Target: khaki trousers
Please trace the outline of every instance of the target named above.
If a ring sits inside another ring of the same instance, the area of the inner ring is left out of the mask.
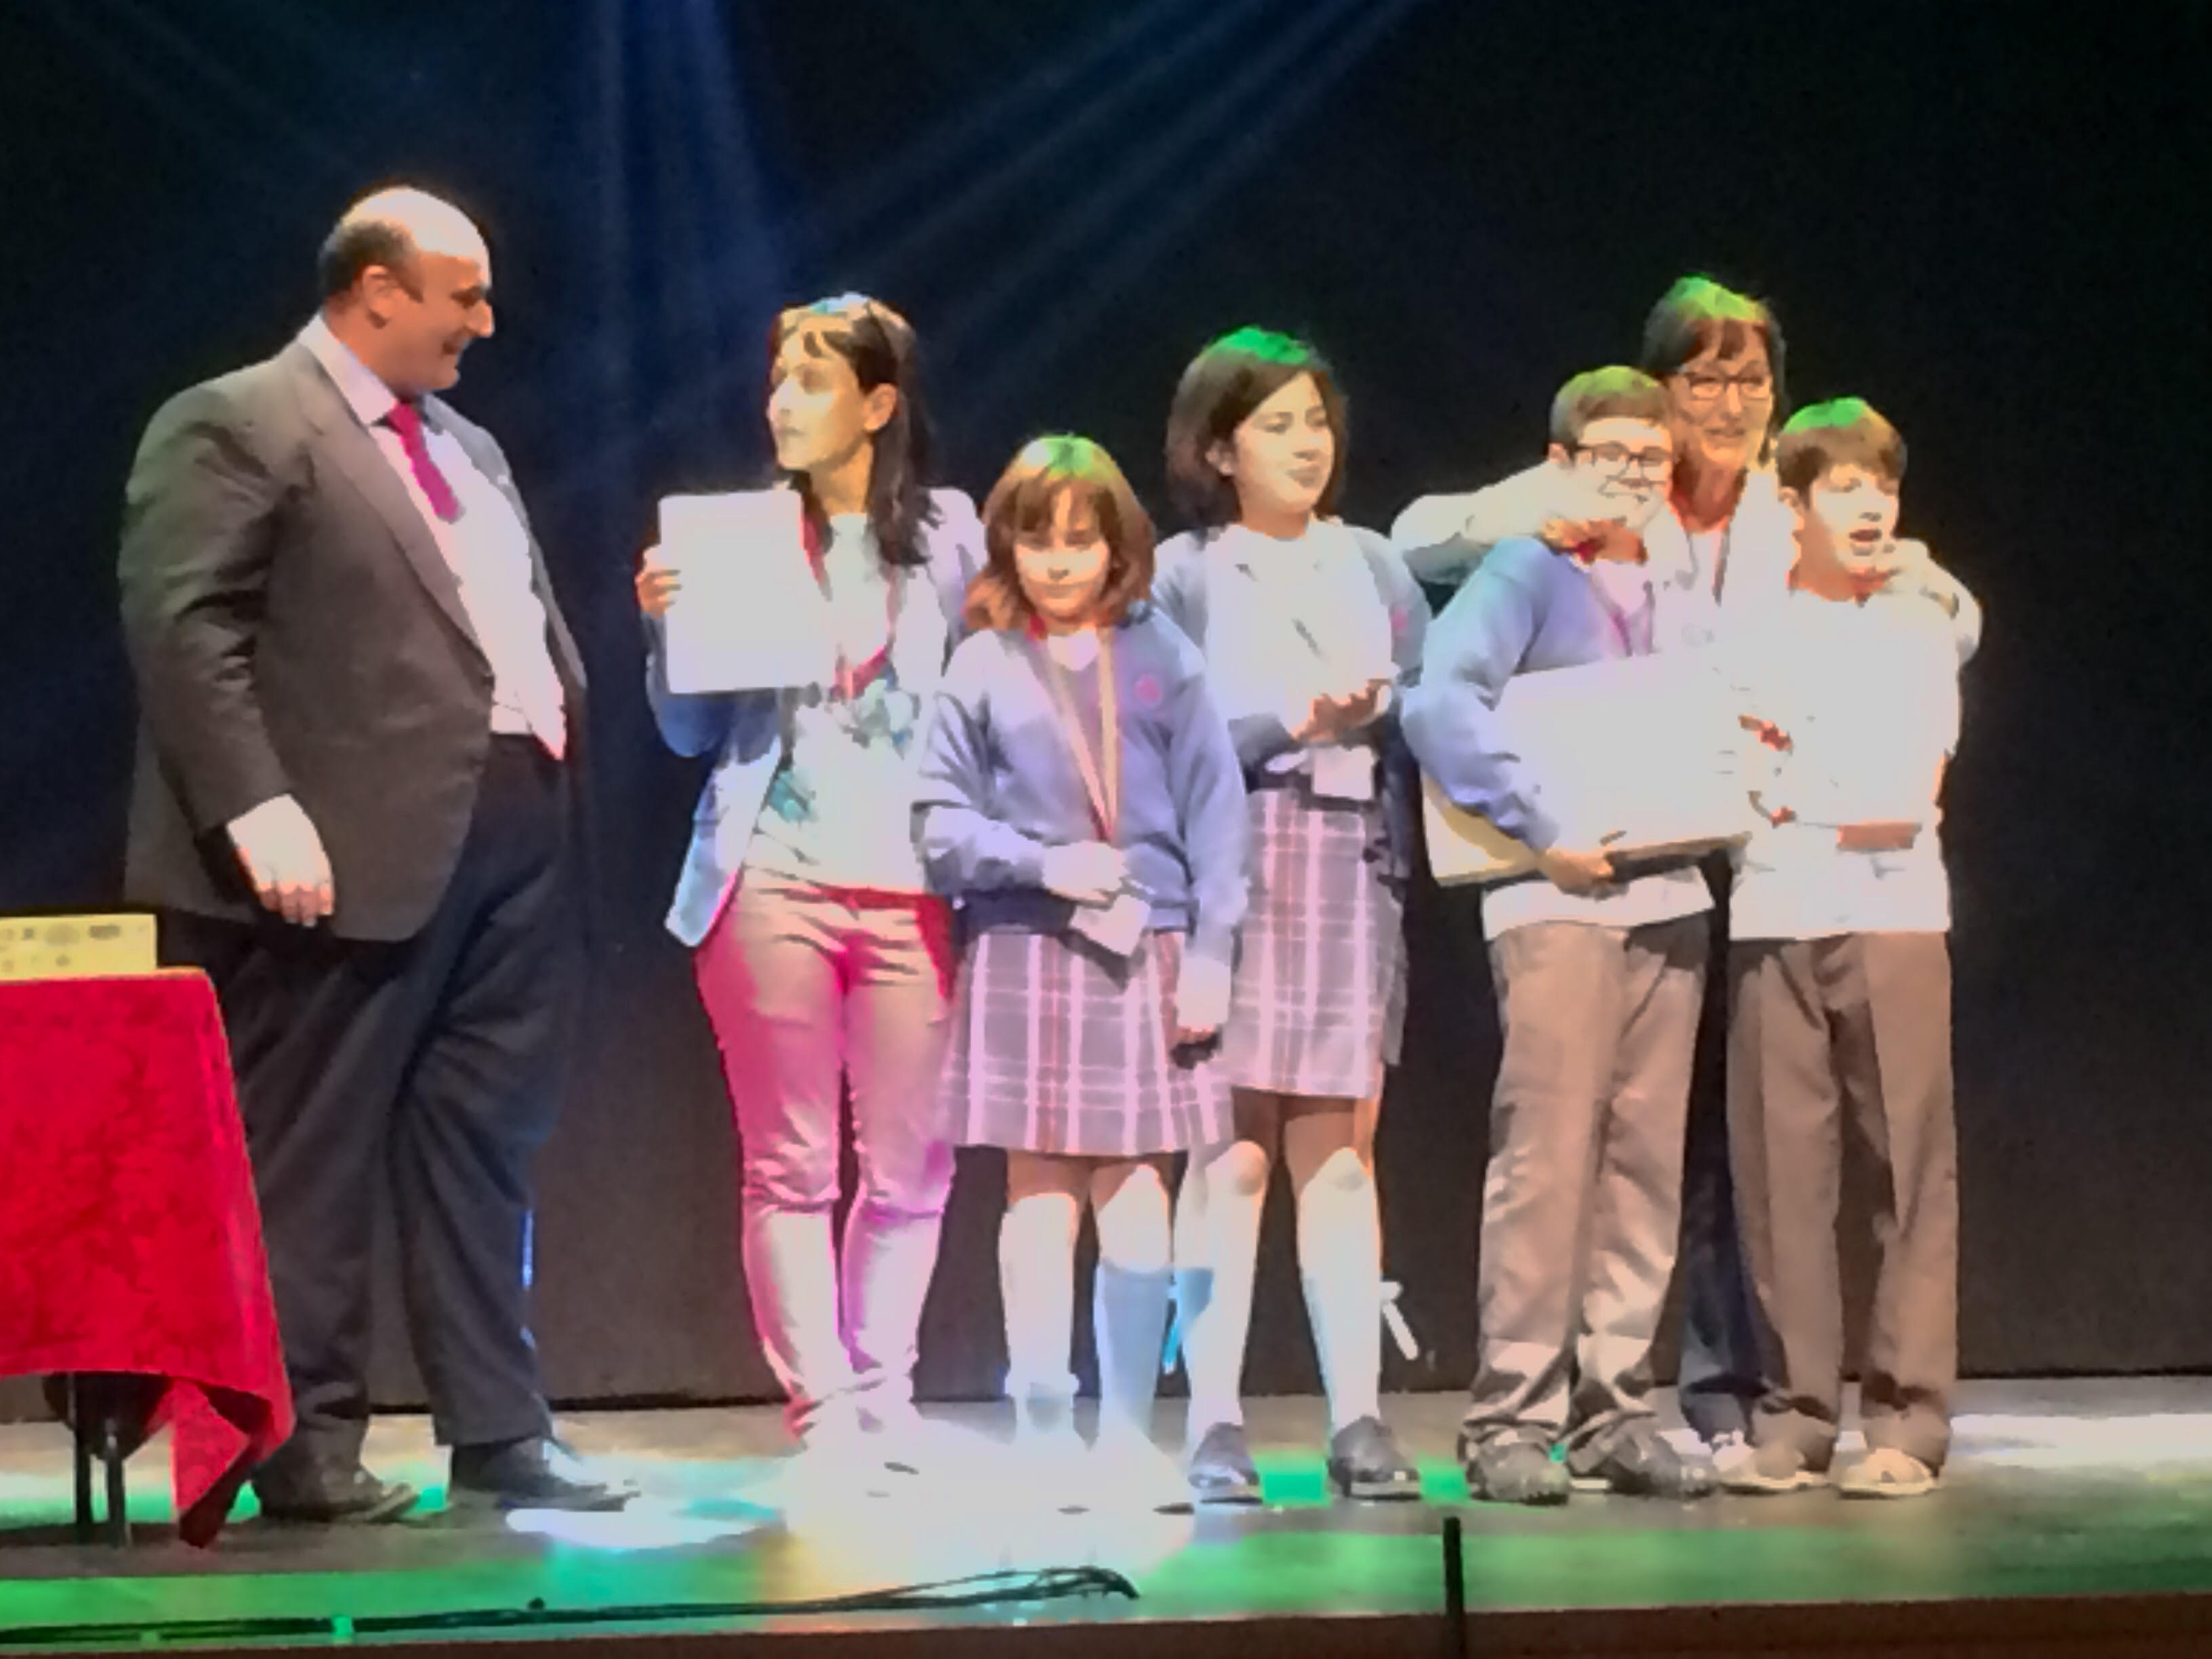
[[[1951,1061],[1951,981],[1947,936],[1933,932],[1849,933],[1811,940],[1738,942],[1730,946],[1729,1099],[1731,1159],[1767,1389],[1753,1425],[1755,1440],[1795,1443],[1816,1468],[1827,1466],[1838,1430],[1844,1330],[1836,1233],[1845,1133],[1855,1134],[1873,1158],[1876,1276],[1862,1385],[1862,1422],[1870,1448],[1896,1447],[1940,1469],[1948,1445],[1948,1399],[1956,1378],[1958,1190]]]

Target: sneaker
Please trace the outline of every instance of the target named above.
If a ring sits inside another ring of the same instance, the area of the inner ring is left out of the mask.
[[[1206,1430],[1188,1457],[1186,1472],[1188,1486],[1198,1502],[1212,1504],[1255,1505],[1263,1502],[1262,1485],[1241,1425],[1217,1423]]]
[[[1577,1484],[1585,1480],[1601,1483],[1603,1489],[1617,1494],[1689,1501],[1711,1496],[1718,1486],[1713,1468],[1702,1455],[1685,1458],[1660,1434],[1652,1420],[1646,1419],[1621,1426],[1604,1443],[1602,1450],[1579,1468],[1572,1466],[1582,1460],[1571,1458],[1571,1467]]]
[[[1772,1495],[1820,1487],[1830,1484],[1826,1468],[1815,1468],[1804,1452],[1787,1441],[1774,1441],[1753,1447],[1748,1458],[1735,1460],[1720,1480],[1723,1490],[1738,1494]]]
[[[1841,1496],[1855,1498],[1903,1498],[1923,1496],[1934,1490],[1940,1480],[1936,1472],[1923,1461],[1897,1448],[1884,1448],[1873,1450],[1845,1468],[1837,1482]]]
[[[1376,1501],[1417,1501],[1421,1495],[1419,1470],[1402,1453],[1390,1430],[1376,1416],[1362,1417],[1332,1436],[1326,1470],[1331,1486],[1346,1498]]]
[[[1709,1460],[1722,1486],[1727,1488],[1731,1479],[1751,1466],[1755,1450],[1747,1435],[1739,1431],[1729,1431],[1721,1434],[1708,1443]]]
[[[1571,1480],[1565,1466],[1553,1459],[1549,1444],[1540,1437],[1508,1433],[1474,1444],[1462,1431],[1458,1450],[1470,1496],[1478,1500],[1535,1505],[1565,1504],[1571,1493]]]

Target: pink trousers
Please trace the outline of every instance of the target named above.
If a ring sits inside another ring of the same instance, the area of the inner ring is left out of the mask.
[[[803,1437],[829,1417],[853,1412],[879,1419],[910,1406],[918,1328],[933,1270],[954,1164],[937,1103],[952,963],[948,911],[928,896],[834,888],[749,872],[694,959],[700,993],[717,1037],[742,1147],[742,1251],[755,1326],[769,1364],[790,1397],[789,1423]],[[832,1220],[840,1195],[841,1085],[849,1090],[857,1179],[838,1249]]]

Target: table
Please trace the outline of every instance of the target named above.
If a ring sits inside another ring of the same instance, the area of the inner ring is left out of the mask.
[[[213,987],[198,971],[179,970],[116,977],[0,983],[0,1375],[59,1374],[76,1380],[80,1526],[88,1519],[88,1450],[96,1438],[108,1458],[110,1528],[121,1521],[120,1459],[148,1433],[168,1426],[179,1534],[194,1546],[212,1543],[248,1473],[291,1433],[293,1413],[228,1054]]]

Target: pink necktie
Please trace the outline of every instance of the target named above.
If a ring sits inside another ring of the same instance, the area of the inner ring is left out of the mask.
[[[461,507],[447,478],[439,470],[428,450],[420,409],[414,402],[401,400],[386,414],[386,420],[399,437],[415,477],[436,514],[446,523],[456,522],[461,515]]]

